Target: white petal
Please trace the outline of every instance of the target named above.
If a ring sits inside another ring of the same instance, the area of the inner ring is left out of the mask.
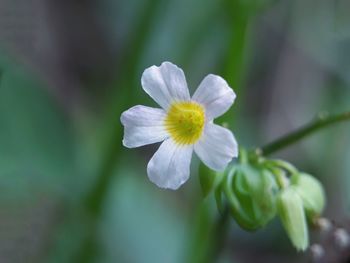
[[[167,109],[172,101],[190,101],[190,96],[185,77],[184,72],[180,68],[173,64],[169,62],[164,62],[158,67],[156,66],[152,66],[146,69],[143,74],[141,80],[142,86],[146,93],[150,95],[162,108]]]
[[[235,100],[236,96],[232,89],[230,88],[225,80],[219,76],[210,74],[204,78],[195,92],[192,98],[195,101],[201,104],[205,107],[207,120],[211,120],[225,113],[231,106]]]
[[[190,164],[193,150],[193,146],[185,146],[177,145],[172,139],[168,139],[163,142],[157,151],[150,160],[148,164],[147,170],[149,179],[159,187],[163,188],[167,188],[175,190],[188,180],[190,173]]]
[[[202,136],[199,141],[195,144],[194,149],[196,153],[203,162],[209,167],[214,170],[219,171],[224,170],[227,165],[233,158],[238,156],[238,146],[236,141],[231,131],[227,129],[212,123],[208,123],[205,128]]]
[[[121,121],[124,126],[124,131],[123,146],[130,148],[137,147],[158,142],[162,141],[169,136],[164,128],[164,119],[166,114],[164,110],[139,105],[133,107],[126,111],[122,113],[121,117]]]

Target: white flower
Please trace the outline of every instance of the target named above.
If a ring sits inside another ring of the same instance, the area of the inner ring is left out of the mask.
[[[158,186],[162,188],[176,189],[189,179],[191,162],[193,150],[207,166],[216,171],[222,171],[232,159],[238,155],[238,147],[235,139],[231,131],[213,123],[213,119],[225,113],[233,103],[236,96],[225,80],[218,76],[211,74],[205,77],[191,99],[183,71],[175,65],[169,62],[163,62],[159,67],[153,65],[144,71],[141,80],[143,90],[160,105],[162,109],[148,107],[139,105],[131,108],[121,115],[121,121],[124,126],[124,134],[123,145],[129,148],[137,147],[158,142],[164,141],[148,163],[147,170],[149,179]]]

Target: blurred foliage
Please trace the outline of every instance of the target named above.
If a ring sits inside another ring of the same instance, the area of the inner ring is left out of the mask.
[[[75,160],[74,155],[75,147],[74,134],[67,115],[42,87],[40,82],[32,76],[18,68],[18,64],[11,63],[2,56],[0,66],[2,70],[0,88],[0,160],[2,188],[1,192],[3,198],[10,198],[14,196],[25,198],[30,198],[30,192],[65,196],[70,192],[65,188],[70,186],[72,176],[79,176],[75,169]]]

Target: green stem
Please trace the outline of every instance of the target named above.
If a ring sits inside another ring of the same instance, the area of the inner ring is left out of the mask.
[[[267,145],[257,149],[256,153],[260,155],[267,155],[271,154],[288,146],[320,130],[341,122],[350,121],[350,112],[345,112],[340,114],[334,115],[323,114],[319,114],[315,120],[301,128],[286,135],[278,139]],[[228,223],[229,213],[222,213],[219,219],[215,223],[214,229],[226,229]],[[212,235],[213,241],[222,243],[226,239],[227,231],[221,230]],[[215,259],[219,254],[220,250],[213,250],[212,258]],[[283,166],[284,164],[277,160],[277,162],[289,171],[293,172],[293,169],[290,167]],[[281,180],[280,185],[283,189],[284,185],[283,178],[278,178]]]
[[[240,94],[242,83],[245,63],[245,59],[247,43],[247,36],[249,29],[250,16],[246,14],[241,5],[228,0],[226,1],[226,5],[231,21],[232,32],[230,37],[227,55],[227,59],[224,70],[224,76],[227,82],[233,87],[238,94]],[[228,208],[226,205],[219,217],[212,221],[211,231],[208,231],[208,235],[206,238],[210,240],[207,248],[203,246],[199,253],[206,259],[198,262],[215,262],[220,255],[228,233],[230,213]],[[231,114],[227,114],[220,117],[219,122],[226,122],[231,126],[234,118]],[[195,263],[199,261],[191,261]]]
[[[213,242],[214,245],[212,249],[212,253],[209,256],[209,258],[208,263],[215,262],[216,259],[217,261],[217,256],[220,255],[223,249],[227,236],[229,226],[230,218],[230,211],[228,206],[226,205],[223,210],[219,217],[217,217],[214,225],[213,232],[215,233],[213,236],[214,239]]]
[[[226,63],[225,71],[224,76],[227,82],[233,87],[237,90],[241,85],[243,76],[245,61],[245,54],[247,34],[247,30],[249,21],[248,17],[238,15],[234,14],[232,18],[232,26],[233,32],[230,41],[228,53],[227,55],[228,59]]]
[[[131,98],[131,93],[127,86],[131,84],[133,86],[138,85],[132,81],[137,78],[136,73],[137,63],[142,53],[141,52],[151,29],[151,23],[152,25],[154,15],[161,0],[152,0],[148,5],[144,13],[144,17],[140,19],[140,23],[138,27],[129,47],[133,51],[124,56],[124,60],[126,64],[119,80],[119,96],[116,100],[117,107],[114,111],[112,118],[117,120],[117,124],[113,122],[112,132],[109,134],[110,140],[107,146],[101,167],[97,177],[98,181],[90,192],[86,198],[86,205],[89,211],[93,214],[99,214],[110,181],[112,177],[117,157],[121,148],[122,131],[120,128],[119,116],[121,115],[122,111],[126,109]],[[124,76],[129,76],[132,82],[126,80]],[[124,100],[126,96],[128,100]]]
[[[347,121],[350,121],[350,112],[345,112],[335,115],[329,115],[326,113],[319,114],[315,120],[297,130],[290,133],[258,149],[255,151],[261,155],[269,155],[282,149],[301,140],[310,135],[320,130],[331,126],[334,124]]]
[[[113,114],[112,119],[118,122],[112,122],[114,126],[110,127],[111,132],[107,135],[109,140],[105,150],[100,168],[97,173],[97,181],[85,197],[82,204],[87,214],[88,228],[89,233],[80,248],[77,254],[73,259],[73,262],[79,262],[83,263],[94,262],[98,249],[98,224],[101,214],[104,202],[110,183],[113,178],[115,165],[120,154],[121,148],[122,131],[120,127],[119,118],[122,111],[125,110],[132,98],[132,92],[129,87],[136,87],[137,83],[137,64],[142,54],[143,47],[147,42],[155,18],[162,0],[150,0],[144,9],[133,34],[130,38],[130,42],[127,49],[130,52],[125,52],[121,60],[123,66],[117,79],[118,83],[114,83],[115,87],[112,87],[119,93],[110,95],[114,100],[112,110]]]
[[[227,52],[227,59],[224,63],[223,76],[230,86],[233,88],[237,95],[242,96],[243,89],[244,75],[246,63],[246,53],[247,43],[249,32],[249,27],[250,17],[245,16],[239,13],[240,9],[231,10],[231,24],[232,32],[229,41],[229,48]],[[239,112],[236,109],[236,111],[225,114],[216,121],[223,123],[228,123],[229,126],[234,126],[234,120]],[[235,107],[238,108],[236,104],[240,102],[235,102]]]
[[[219,215],[214,217],[211,212],[211,206],[208,200],[204,200],[198,208],[194,222],[194,226],[192,238],[189,245],[189,253],[188,257],[184,262],[193,263],[209,263],[216,262],[218,256],[221,252],[223,248],[227,236],[230,219],[230,211],[228,206],[226,204],[225,206]]]

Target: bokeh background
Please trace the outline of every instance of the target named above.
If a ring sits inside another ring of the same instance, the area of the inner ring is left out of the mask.
[[[184,69],[192,93],[204,76],[211,73],[223,76],[237,93],[236,103],[219,122],[227,121],[241,145],[248,147],[260,146],[310,121],[317,113],[326,111],[334,113],[350,110],[350,2],[345,0],[71,0],[0,0],[0,263],[37,263],[81,263],[206,262],[206,251],[213,245],[207,235],[218,213],[210,197],[204,205],[198,177],[198,160],[194,158],[190,180],[178,191],[160,190],[147,179],[146,164],[158,146],[154,145],[130,150],[121,146],[123,130],[119,120],[121,112],[136,104],[157,106],[141,89],[140,77],[146,67],[169,60]],[[350,192],[350,124],[340,124],[276,154],[317,177],[324,183],[328,199],[326,215],[342,227],[349,227]],[[277,219],[256,234],[242,231],[231,219],[231,226],[214,262],[310,262],[310,253],[296,253]],[[329,242],[324,244],[327,254],[343,254]],[[313,232],[312,243],[322,243],[322,236]],[[345,258],[333,262],[350,262]]]

